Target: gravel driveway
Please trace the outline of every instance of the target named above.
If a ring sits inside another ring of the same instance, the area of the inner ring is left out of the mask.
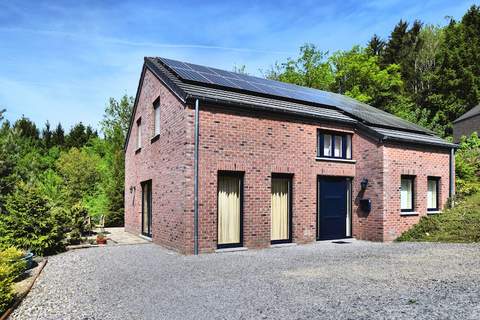
[[[480,319],[480,245],[403,243],[387,244],[353,241],[348,244],[319,243],[293,247],[184,257],[151,244],[107,247],[77,250],[51,257],[41,276],[28,296],[13,315],[12,319],[312,319]]]

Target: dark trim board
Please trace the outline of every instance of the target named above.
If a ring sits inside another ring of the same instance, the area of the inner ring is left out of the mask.
[[[217,248],[220,249],[230,248],[243,247],[243,232],[244,216],[243,212],[244,204],[244,171],[218,171],[217,176],[217,221],[216,225],[217,235]],[[228,176],[235,177],[239,178],[240,182],[240,243],[218,244],[218,229],[219,225],[218,223],[219,219],[218,204],[219,180],[220,176]]]
[[[272,173],[271,177],[271,181],[275,178],[280,178],[289,179],[289,191],[288,189],[289,195],[288,199],[289,215],[288,217],[289,221],[289,235],[288,239],[276,240],[271,240],[271,244],[291,243],[293,238],[293,174],[277,173]]]

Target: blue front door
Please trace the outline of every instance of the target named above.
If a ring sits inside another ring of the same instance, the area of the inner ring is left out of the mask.
[[[322,176],[318,178],[317,190],[318,194],[318,203],[317,207],[318,212],[317,225],[317,239],[321,240],[338,239],[347,237],[347,219],[349,206],[347,200],[349,201],[347,194],[350,182],[347,178],[337,177],[324,177]]]

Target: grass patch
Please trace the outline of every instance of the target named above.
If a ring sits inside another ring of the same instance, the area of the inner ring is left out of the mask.
[[[419,223],[406,232],[401,235],[396,241],[415,241],[438,242],[454,242],[463,243],[480,242],[480,192],[465,198],[458,202],[456,206],[445,210],[440,214],[422,217]]]

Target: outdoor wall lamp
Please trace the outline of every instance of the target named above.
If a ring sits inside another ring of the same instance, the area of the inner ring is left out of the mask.
[[[134,187],[136,186],[131,186],[130,189],[130,193],[134,192],[136,188]]]
[[[361,185],[361,189],[362,191],[366,190],[366,189],[368,185],[368,179],[365,178],[364,177],[360,183]]]

